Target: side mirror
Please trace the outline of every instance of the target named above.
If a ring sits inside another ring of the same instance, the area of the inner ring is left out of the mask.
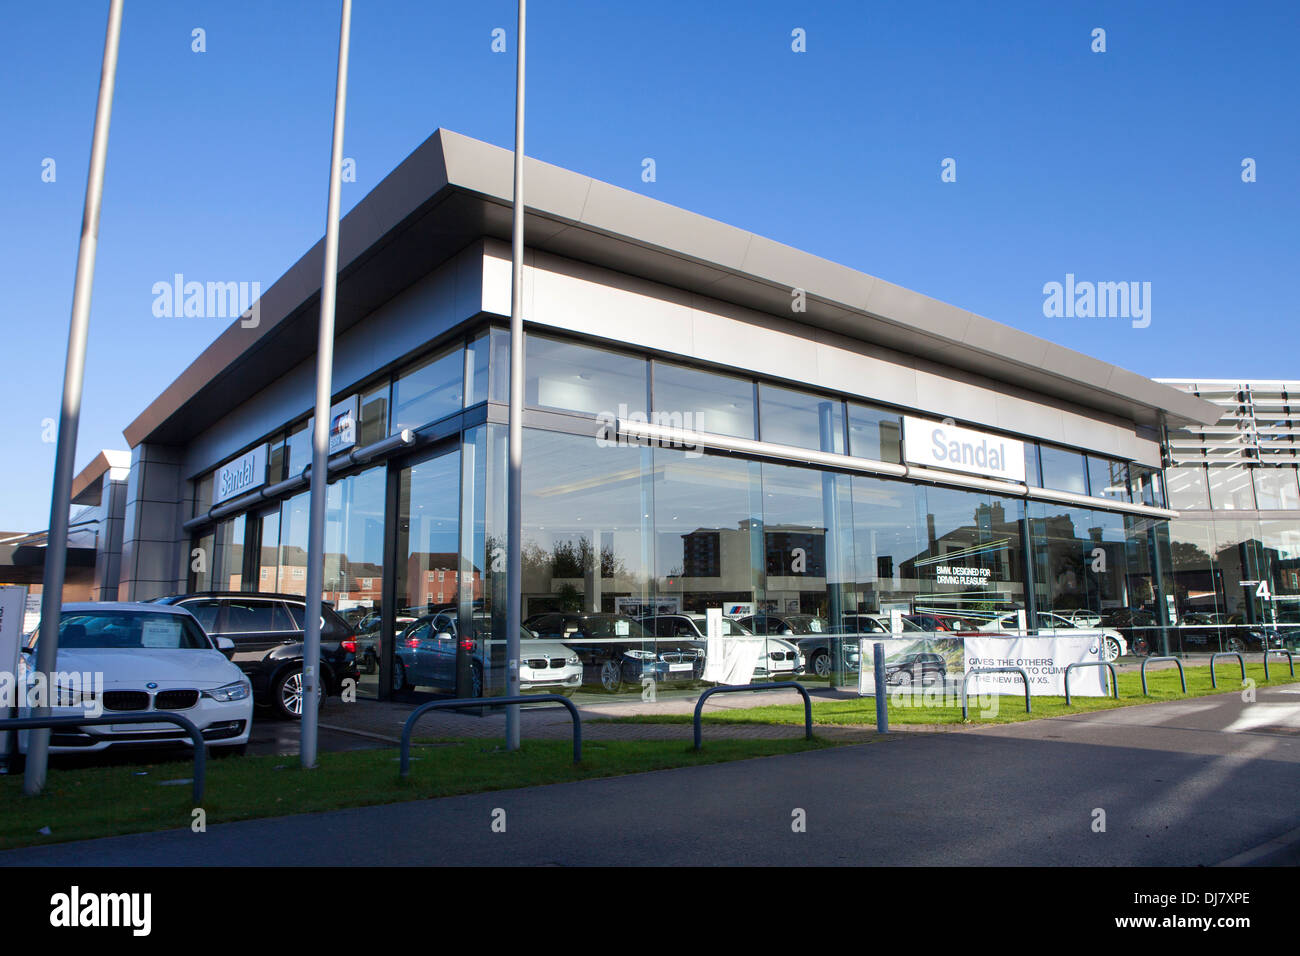
[[[528,631],[533,638],[540,638],[541,636],[539,632],[535,630]]]
[[[217,637],[215,640],[217,650],[223,654],[228,659],[232,658],[235,650],[235,645],[232,639],[225,637]]]

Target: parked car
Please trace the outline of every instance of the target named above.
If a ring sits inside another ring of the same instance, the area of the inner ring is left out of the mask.
[[[102,687],[97,700],[95,687],[74,687],[70,678],[62,697],[51,697],[52,716],[85,715],[89,705],[109,716],[118,713],[174,712],[193,721],[209,745],[223,753],[243,753],[252,725],[253,699],[249,680],[223,653],[229,642],[209,637],[186,610],[149,603],[102,602],[65,604],[61,611],[55,674],[102,675]],[[114,747],[193,745],[188,733],[172,724],[102,724],[51,730],[50,751],[64,753],[99,751]],[[22,701],[29,701],[28,691],[34,684],[39,634],[33,634],[23,649],[17,677]],[[19,732],[19,753],[26,753],[29,732]],[[19,716],[31,716],[31,708],[19,707]]]
[[[1270,650],[1283,648],[1286,634],[1285,628],[1261,623],[1247,624],[1243,615],[1205,612],[1189,612],[1183,616],[1177,632],[1184,649],[1204,652],[1223,651],[1234,651],[1240,653],[1262,653],[1266,645]]]
[[[364,616],[356,625],[356,656],[359,668],[363,674],[372,674],[377,671],[381,652],[382,643],[381,639],[382,615],[379,611],[372,611]],[[399,612],[395,617],[396,635],[400,633],[417,620],[420,614],[411,612]]]
[[[1098,632],[1102,635],[1105,661],[1113,661],[1128,653],[1128,644],[1123,635],[1118,630],[1108,627],[1097,627],[1077,625],[1067,618],[1057,613],[1039,611],[1037,615],[1038,623],[1037,636],[1071,636],[1078,630]],[[1009,612],[988,623],[980,626],[978,630],[986,632],[1015,631],[1018,625],[1017,612]]]
[[[705,640],[707,636],[707,615],[700,613],[678,613],[646,616],[638,619],[645,629],[658,638],[684,637],[690,640]],[[721,636],[732,637],[750,636],[752,632],[741,625],[734,619],[723,616]]]
[[[808,614],[778,614],[761,612],[756,614],[738,618],[737,623],[757,635],[803,636],[817,634],[826,634],[830,632],[828,622],[820,617]]]
[[[157,598],[156,603],[183,608],[193,614],[208,635],[232,641],[231,659],[250,679],[256,704],[274,709],[282,718],[301,719],[303,699],[303,647],[306,613],[306,599],[300,595],[242,592],[201,592]],[[321,669],[318,693],[320,700],[341,694],[345,680],[358,680],[355,631],[329,606],[323,603],[320,643]]]
[[[657,683],[682,684],[700,680],[704,671],[705,649],[703,640],[684,637],[656,638],[637,621],[624,615],[607,613],[546,612],[529,617],[523,625],[545,639],[562,643],[576,651],[583,665],[583,682],[611,693],[616,692],[625,684],[640,686],[644,679],[651,678]]]
[[[885,662],[885,680],[888,685],[906,686],[919,682],[926,685],[946,680],[947,674],[946,660],[942,655],[931,652],[912,652],[904,655],[897,660]]]
[[[457,612],[440,612],[418,618],[405,628],[394,644],[393,690],[399,692],[411,686],[437,686],[458,688],[458,664],[462,654],[468,657],[470,682],[465,694],[474,697],[483,696],[487,666],[504,673],[506,662],[505,643],[478,637],[462,636]],[[582,684],[582,665],[577,653],[562,644],[542,639],[534,632],[521,628],[519,670],[521,693],[556,692],[570,696]],[[475,615],[475,631],[483,633],[491,626],[487,615]]]

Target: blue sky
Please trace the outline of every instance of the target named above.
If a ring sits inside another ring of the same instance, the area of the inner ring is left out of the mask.
[[[629,3],[535,0],[530,4],[528,154],[773,238],[1154,377],[1300,378],[1296,362],[1300,136],[1296,93],[1300,3],[1270,3],[690,2]],[[328,0],[127,1],[109,152],[77,468],[104,447],[125,448],[122,429],[223,329],[223,319],[154,318],[152,286],[180,271],[189,279],[273,283],[324,231],[339,5]],[[45,528],[55,445],[43,440],[42,421],[57,415],[107,1],[11,4],[0,37],[0,289],[7,408],[0,426],[0,531]],[[439,125],[509,148],[513,138],[514,2],[356,2],[345,155],[356,160],[357,182],[344,186],[345,212]],[[1044,318],[1042,285],[1070,273],[1082,280],[1151,282],[1151,325],[1139,330],[1123,319]],[[494,27],[511,35],[509,54],[490,51]],[[1241,182],[1242,158],[1256,159],[1258,182]],[[790,51],[793,28],[807,30],[807,53]],[[642,158],[656,159],[657,182],[641,182]],[[957,182],[940,182],[940,163],[955,158]],[[1090,51],[1095,27],[1106,29],[1106,53]],[[191,51],[193,28],[206,30],[206,53]],[[55,159],[56,181],[41,182],[42,160]]]

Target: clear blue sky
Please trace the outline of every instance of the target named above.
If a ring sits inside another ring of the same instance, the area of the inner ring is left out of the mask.
[[[1297,104],[1300,4],[1293,2],[708,2],[629,3],[535,0],[530,6],[528,151],[531,155],[762,234],[1151,376],[1300,378],[1296,360],[1300,141]],[[179,272],[191,279],[271,283],[323,233],[339,10],[338,2],[127,0],[110,146],[77,468],[105,447],[125,448],[121,430],[224,328],[222,319],[155,319],[151,286]],[[42,419],[56,419],[107,1],[10,3],[0,35],[0,277],[6,414],[0,421],[0,530],[46,527],[54,444],[42,442]],[[356,0],[345,155],[356,159],[358,181],[344,187],[345,212],[439,125],[509,148],[513,136],[514,2]],[[1124,319],[1044,319],[1042,286],[1069,273],[1088,280],[1152,282],[1152,325],[1136,330]],[[510,53],[490,52],[492,28],[508,29]],[[940,182],[940,162],[957,159],[957,183]],[[1242,158],[1258,161],[1258,182],[1241,182]],[[790,52],[793,28],[807,30],[807,53]],[[642,158],[657,160],[657,182],[640,181]],[[1093,28],[1106,29],[1107,53],[1090,51]],[[206,53],[191,52],[192,28],[206,29]],[[45,157],[57,161],[55,183],[40,180]]]

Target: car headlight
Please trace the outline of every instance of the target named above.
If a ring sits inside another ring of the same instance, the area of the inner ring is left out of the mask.
[[[656,659],[655,653],[643,650],[628,650],[624,652],[626,656],[635,660],[646,661],[652,661]]]
[[[250,686],[248,682],[242,680],[215,688],[202,691],[202,696],[221,702],[231,702],[246,699],[250,693]]]
[[[580,665],[581,662],[580,657],[575,654],[571,656],[566,659],[566,664],[573,666]]]

